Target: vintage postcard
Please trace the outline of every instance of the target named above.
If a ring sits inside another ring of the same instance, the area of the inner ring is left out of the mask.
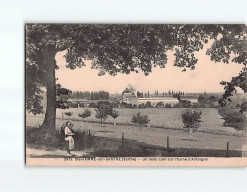
[[[25,120],[26,166],[160,166],[243,167],[247,165],[247,26],[243,24],[211,24],[80,24],[63,24],[31,23],[25,25]]]

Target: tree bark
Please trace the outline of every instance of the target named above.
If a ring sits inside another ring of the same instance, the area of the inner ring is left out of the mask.
[[[47,99],[46,112],[44,121],[40,128],[40,129],[45,131],[48,134],[52,134],[55,132],[56,128],[56,84],[55,71],[56,65],[55,56],[57,52],[55,48],[46,46],[45,49],[45,53],[46,59],[44,59],[46,68],[46,87],[47,91],[46,93]]]

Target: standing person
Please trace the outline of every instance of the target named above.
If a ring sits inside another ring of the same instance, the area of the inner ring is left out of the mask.
[[[75,134],[73,133],[71,128],[72,126],[71,122],[69,120],[68,122],[67,120],[66,125],[64,129],[65,136],[66,146],[67,154],[70,155],[71,155],[70,151],[73,150],[74,150],[74,140],[72,136]]]

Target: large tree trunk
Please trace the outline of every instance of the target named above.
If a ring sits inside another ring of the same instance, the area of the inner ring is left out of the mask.
[[[55,71],[56,65],[55,56],[57,52],[55,48],[53,47],[46,47],[44,52],[45,52],[46,59],[44,59],[44,60],[46,64],[46,75],[45,80],[46,78],[46,83],[47,93],[46,91],[47,101],[46,112],[44,121],[40,128],[40,129],[45,131],[46,133],[51,135],[55,132],[56,128],[56,84]]]

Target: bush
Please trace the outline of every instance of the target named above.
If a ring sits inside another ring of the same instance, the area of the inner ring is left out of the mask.
[[[174,104],[173,107],[174,108],[191,108],[191,101],[185,100],[180,100],[179,103]]]
[[[122,102],[121,106],[124,108],[136,108],[138,106],[130,104],[129,104],[125,102]]]
[[[89,105],[90,108],[97,108],[98,106],[98,104],[94,102],[91,102]]]
[[[233,109],[231,109],[227,107],[223,107],[218,109],[218,112],[223,118],[225,120],[223,124],[226,126],[232,127],[237,130],[246,130],[247,122],[247,120],[244,114],[241,113],[241,111]]]
[[[67,116],[72,116],[73,114],[73,112],[65,112],[64,114]]]
[[[166,103],[165,106],[165,108],[172,108],[172,107],[171,103]]]
[[[84,108],[84,103],[83,102],[79,102],[79,107]]]
[[[179,103],[181,106],[181,108],[191,108],[191,101],[185,100],[180,100]]]
[[[150,101],[147,101],[145,105],[145,108],[152,108],[153,107]]]
[[[138,113],[133,115],[131,122],[137,124],[139,124],[140,128],[141,131],[141,127],[146,124],[148,124],[150,120],[149,119],[147,115],[141,115],[139,111]]]
[[[74,102],[73,101],[70,105],[71,108],[78,108],[78,103]]]
[[[193,103],[195,104],[192,104],[192,108],[199,108],[201,106],[197,103]]]
[[[91,148],[93,141],[93,140],[95,136],[95,132],[89,129],[85,130],[77,131],[74,131],[75,136],[74,134],[75,149],[78,150],[82,150],[86,148]]]
[[[131,106],[133,107],[131,108],[137,108],[137,105],[135,104]]]
[[[240,109],[241,107],[240,111],[241,113],[246,112],[247,112],[247,102],[245,102],[241,104]]]
[[[91,116],[91,110],[87,109],[86,108],[82,114],[79,114],[77,115],[83,119]]]
[[[139,103],[138,108],[145,108],[145,104],[143,103],[141,104],[140,105]]]
[[[110,105],[112,108],[118,108],[119,107],[117,103],[115,102],[111,102]]]
[[[173,108],[181,108],[181,105],[178,103],[177,103],[173,105]]]
[[[158,108],[164,108],[164,103],[162,102],[158,102],[155,107]]]
[[[210,102],[218,102],[218,98],[215,96],[211,96],[208,98]]]

